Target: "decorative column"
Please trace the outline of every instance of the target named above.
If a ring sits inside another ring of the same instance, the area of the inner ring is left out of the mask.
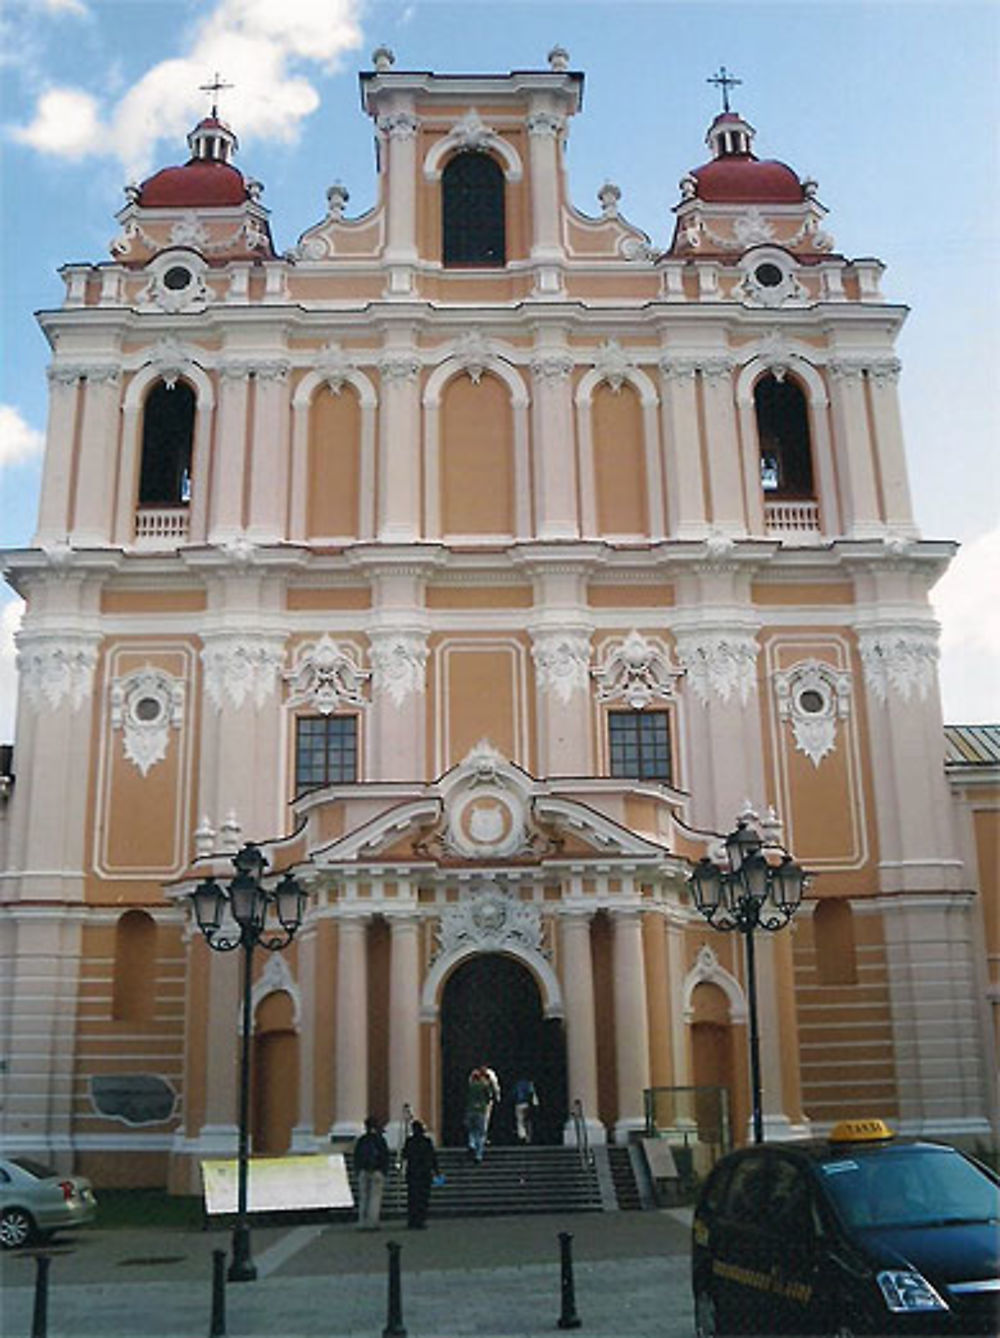
[[[307,916],[297,936],[296,968],[301,1000],[301,1016],[298,1039],[299,1046],[298,1085],[298,1117],[291,1136],[291,1153],[312,1153],[319,1149],[319,1128],[316,1118],[316,1080],[313,1058],[316,1049],[318,944],[318,919]]]
[[[544,624],[530,628],[537,694],[536,698],[539,736],[539,766],[541,773],[549,776],[589,774],[591,770],[590,745],[590,682],[591,628],[579,625],[555,626]]]
[[[901,363],[894,357],[886,357],[869,362],[867,373],[875,446],[879,467],[886,525],[892,530],[916,538],[918,533],[914,522],[904,448],[897,387]]]
[[[590,911],[563,908],[558,919],[560,958],[560,976],[565,1006],[568,1094],[571,1110],[575,1100],[581,1102],[589,1140],[593,1144],[603,1144],[606,1140],[605,1130],[598,1117],[596,1026],[593,969],[590,938]],[[571,1144],[576,1137],[571,1119],[564,1130],[564,1141]]]
[[[368,1028],[367,917],[359,913],[342,913],[338,919],[337,995],[336,999],[335,1116],[331,1137],[353,1139],[362,1133],[367,1114],[369,1049]]]
[[[117,365],[99,365],[83,369],[85,378],[79,455],[77,464],[75,510],[69,541],[78,548],[105,546],[111,541],[120,422],[120,372]]]
[[[664,449],[668,512],[667,527],[669,538],[702,538],[708,531],[695,381],[696,361],[666,352],[660,359],[663,445]]]
[[[420,919],[417,913],[408,911],[389,915],[391,942],[389,1016],[389,1125],[387,1136],[390,1146],[400,1146],[404,1133],[403,1108],[407,1103],[415,1114],[420,1111],[420,1018],[419,1014],[420,964]]]
[[[578,538],[579,533],[577,506],[577,474],[573,424],[571,375],[574,367],[573,355],[565,345],[562,330],[543,329],[531,360],[534,386],[532,413],[535,469],[536,533],[539,540]]]
[[[254,370],[255,389],[250,471],[250,491],[248,535],[260,544],[281,541],[285,535],[289,483],[288,404],[287,381],[289,366],[284,360],[256,363]]]
[[[387,220],[387,234],[384,261],[388,268],[388,296],[408,296],[412,291],[414,266],[417,260],[416,229],[416,157],[417,139],[420,123],[412,109],[412,98],[396,98],[391,110],[380,116],[377,123],[386,155],[385,179],[387,184],[386,208]]]
[[[649,1085],[649,1034],[641,915],[637,908],[611,910],[613,933],[613,951],[616,1071],[618,1094],[618,1116],[615,1127],[615,1142],[626,1143],[631,1133],[640,1132],[645,1128],[643,1093]]]
[[[650,1087],[667,1087],[675,1085],[673,1037],[670,1028],[671,1015],[670,978],[667,949],[666,922],[662,914],[647,912],[642,915],[642,922],[650,1043]]]
[[[221,365],[213,476],[216,483],[212,491],[212,504],[208,537],[210,543],[220,543],[241,533],[244,525],[243,506],[245,483],[250,363],[230,361]]]
[[[379,461],[377,485],[379,499],[378,538],[383,542],[406,543],[420,539],[420,414],[419,381],[421,365],[417,351],[406,336],[406,345],[392,345],[383,352],[378,363],[381,379],[379,425]]]
[[[556,266],[565,259],[559,224],[559,184],[562,177],[559,160],[562,137],[565,131],[565,118],[549,107],[537,107],[528,117],[526,123],[528,130],[532,212],[532,235],[531,260],[540,268],[536,271],[535,290],[539,295],[552,295],[560,292],[562,287],[561,276]]]
[[[828,365],[833,390],[832,399],[835,429],[835,449],[837,458],[842,464],[841,474],[844,494],[844,525],[847,536],[854,539],[880,536],[884,531],[879,510],[873,451],[869,429],[863,375],[868,359],[856,356],[836,356]]]
[[[726,353],[701,359],[700,369],[703,392],[712,522],[713,529],[728,535],[745,535],[748,529],[742,503],[739,463],[739,443],[733,392],[733,372],[736,360]]]
[[[40,499],[38,523],[34,543],[41,546],[54,542],[65,542],[70,529],[69,502],[73,471],[73,458],[79,399],[80,372],[78,368],[53,365],[48,369],[49,391],[49,410]]]

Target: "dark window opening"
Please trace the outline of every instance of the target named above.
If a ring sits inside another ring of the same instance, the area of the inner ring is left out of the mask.
[[[792,498],[814,498],[814,486],[811,447],[806,400],[801,388],[791,379],[780,380],[769,374],[760,379],[754,389],[754,396],[760,454],[761,484],[765,493]]]
[[[457,155],[448,162],[442,174],[443,263],[447,266],[501,267],[506,263],[505,240],[505,183],[502,170],[494,159],[483,153],[465,152]]]
[[[357,716],[303,716],[296,719],[295,791],[297,795],[310,789],[333,783],[348,783],[357,780]]]
[[[144,411],[139,499],[139,505],[168,506],[186,505],[190,501],[192,453],[196,403],[194,391],[184,381],[178,381],[172,389],[161,382],[154,387],[147,398]]]
[[[617,777],[670,782],[672,778],[669,721],[668,713],[661,711],[612,711],[608,715],[611,776]]]

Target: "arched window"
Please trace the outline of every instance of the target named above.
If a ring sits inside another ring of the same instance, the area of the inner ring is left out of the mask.
[[[811,447],[806,400],[801,388],[791,377],[780,380],[770,373],[759,379],[754,389],[754,397],[760,454],[761,482],[765,494],[773,497],[814,498],[814,488]]]
[[[447,266],[502,267],[506,262],[505,241],[504,174],[498,163],[486,153],[462,152],[452,158],[445,167],[442,176],[443,263]]]
[[[150,915],[140,910],[129,910],[120,917],[115,928],[115,937],[112,1018],[117,1021],[144,1022],[151,1020],[154,1011],[157,961],[156,924]]]
[[[160,380],[150,391],[144,407],[139,499],[140,505],[165,506],[186,506],[190,499],[192,451],[194,432],[196,400],[194,391],[186,382],[178,380],[172,388]]]
[[[849,901],[838,899],[829,899],[818,902],[813,917],[813,930],[818,978],[821,984],[833,985],[858,983],[853,917]]]

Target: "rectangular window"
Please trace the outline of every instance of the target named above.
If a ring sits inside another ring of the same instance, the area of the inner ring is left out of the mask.
[[[353,715],[338,716],[305,716],[296,718],[295,790],[298,795],[310,789],[333,783],[354,782],[357,778],[357,717]]]
[[[670,782],[672,778],[668,713],[663,711],[611,711],[608,715],[610,762],[610,775],[617,777]]]

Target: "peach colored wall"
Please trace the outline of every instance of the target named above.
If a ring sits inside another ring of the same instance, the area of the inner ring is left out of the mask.
[[[318,390],[310,407],[307,516],[307,536],[331,535],[357,537],[359,528],[360,436],[360,408],[356,392],[346,384],[337,394],[324,385]]]
[[[648,535],[647,484],[641,407],[635,389],[626,383],[617,393],[605,382],[594,391],[592,402],[593,443],[598,529],[603,534],[633,534]]]
[[[514,532],[513,420],[508,390],[496,377],[486,374],[477,385],[469,376],[458,375],[446,387],[441,404],[441,515],[444,534],[506,534]]]

